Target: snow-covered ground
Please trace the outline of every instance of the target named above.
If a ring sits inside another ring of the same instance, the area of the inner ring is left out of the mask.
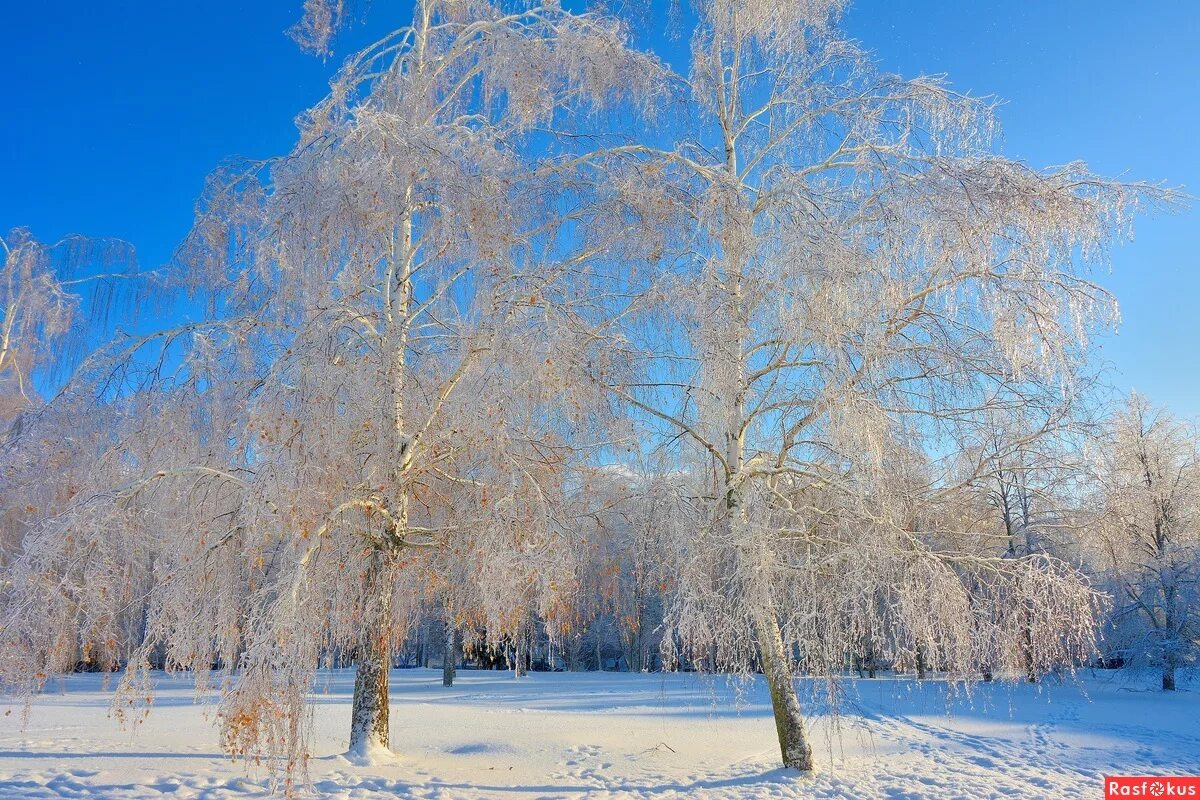
[[[518,681],[510,673],[466,671],[450,690],[440,686],[440,671],[407,669],[393,673],[392,746],[400,755],[394,765],[358,768],[337,754],[345,749],[352,672],[335,672],[315,700],[315,754],[310,766],[311,790],[321,798],[419,798],[525,800],[540,798],[901,798],[1102,797],[1102,774],[1183,774],[1200,772],[1200,692],[1182,691],[1168,697],[1115,672],[1082,677],[1080,684],[982,685],[969,698],[949,693],[941,682],[885,678],[847,682],[838,733],[825,713],[814,721],[821,773],[806,779],[775,768],[777,753],[764,686],[753,682],[737,692],[723,680],[685,674],[537,673]],[[0,759],[0,798],[202,798],[206,800],[266,796],[267,780],[222,757],[209,708],[195,706],[187,679],[161,677],[154,711],[136,733],[123,732],[108,715],[109,695],[98,676],[71,676],[35,704],[23,728],[20,706],[0,706]]]

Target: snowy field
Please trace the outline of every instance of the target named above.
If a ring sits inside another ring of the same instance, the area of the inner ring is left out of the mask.
[[[533,674],[519,682],[506,672],[462,672],[453,689],[440,686],[440,671],[408,670],[393,672],[392,747],[400,754],[394,766],[356,767],[337,754],[345,748],[352,672],[335,672],[315,701],[315,754],[309,770],[313,795],[325,798],[419,798],[525,800],[546,798],[905,798],[1100,797],[1102,773],[1157,774],[1200,773],[1200,692],[1182,691],[1167,697],[1116,672],[1083,676],[1080,684],[979,687],[971,698],[948,697],[944,684],[885,678],[847,682],[838,734],[827,714],[814,723],[821,774],[807,780],[775,768],[777,753],[764,685],[750,683],[739,695],[724,680],[677,674]],[[24,728],[19,706],[0,719],[0,798],[201,798],[205,800],[267,796],[267,780],[221,756],[210,708],[195,705],[187,679],[161,677],[154,711],[134,736],[107,717],[110,697],[98,676],[72,676],[35,704]]]

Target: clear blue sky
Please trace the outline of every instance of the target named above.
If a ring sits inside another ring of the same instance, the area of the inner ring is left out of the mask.
[[[4,14],[7,33],[0,57],[4,91],[0,143],[0,229],[27,224],[44,240],[70,232],[121,237],[136,245],[146,265],[161,263],[190,224],[192,205],[206,174],[223,158],[235,155],[258,157],[285,152],[294,140],[293,116],[323,96],[326,80],[342,56],[383,32],[406,3],[355,3],[371,10],[369,20],[341,36],[336,57],[325,63],[301,53],[282,33],[297,15],[301,0],[213,0],[203,3],[61,1],[56,3],[10,3]],[[1105,0],[857,0],[845,22],[850,32],[876,53],[885,68],[905,74],[947,73],[957,89],[1003,98],[1004,153],[1042,167],[1081,158],[1103,174],[1165,181],[1200,195],[1200,3],[1195,0],[1147,0],[1139,4]],[[1188,416],[1200,415],[1200,203],[1176,215],[1141,221],[1135,241],[1116,252],[1113,274],[1098,276],[1120,299],[1124,316],[1119,336],[1104,338],[1101,355],[1113,368],[1112,381],[1122,389],[1134,388]]]

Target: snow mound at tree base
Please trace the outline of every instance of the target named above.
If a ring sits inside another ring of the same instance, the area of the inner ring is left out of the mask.
[[[342,758],[350,764],[361,767],[373,767],[399,764],[399,759],[397,754],[387,747],[377,742],[368,740],[342,754]]]

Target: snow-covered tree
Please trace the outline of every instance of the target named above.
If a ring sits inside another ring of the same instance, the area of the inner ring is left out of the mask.
[[[1026,392],[1003,400],[997,397],[978,419],[959,422],[962,433],[959,456],[964,474],[957,500],[961,528],[972,532],[973,543],[959,542],[959,546],[973,546],[979,554],[1018,558],[1040,555],[1049,556],[1082,566],[1079,544],[1085,525],[1077,507],[1086,473],[1081,462],[1080,444],[1088,439],[1095,426],[1078,407],[1091,394],[1076,386],[1072,395],[1040,396]],[[1024,640],[1018,649],[1021,661],[1020,670],[1029,682],[1037,681],[1040,669],[1033,661],[1032,627],[1026,621],[1035,613],[1033,597],[1013,596],[1014,608],[1006,610],[1007,626],[1019,631]],[[992,673],[990,665],[984,669],[985,677]]]
[[[669,440],[681,439],[702,505],[674,546],[680,590],[669,618],[679,648],[698,655],[715,645],[725,666],[762,669],[770,687],[784,765],[809,771],[813,759],[792,677],[796,666],[828,675],[886,623],[931,631],[926,656],[959,677],[979,672],[978,641],[1010,642],[980,634],[969,573],[997,596],[1018,589],[1036,606],[1046,660],[1072,660],[1089,647],[1093,595],[1068,568],[1041,554],[1006,559],[937,550],[910,529],[911,511],[927,500],[891,472],[893,452],[937,448],[951,422],[987,407],[1000,389],[1017,396],[1067,387],[1082,362],[1089,328],[1113,317],[1113,303],[1082,273],[1121,234],[1138,205],[1164,196],[1153,187],[1109,182],[1079,164],[1043,171],[994,154],[992,103],[955,93],[938,79],[889,76],[837,28],[840,0],[777,3],[712,0],[697,3],[689,72],[680,77],[678,124],[652,128],[646,136],[590,157],[660,247],[660,279],[621,312],[621,347],[642,352],[642,374],[621,381],[598,377],[644,423]]]
[[[1133,662],[1150,663],[1160,666],[1162,689],[1176,689],[1176,669],[1194,660],[1200,647],[1200,437],[1194,427],[1153,406],[1143,397],[1135,393],[1114,417],[1096,448],[1100,513],[1096,522],[1098,561],[1115,598],[1114,627],[1129,634],[1127,642],[1117,639]]]
[[[152,653],[165,651],[167,667],[192,669],[203,679],[217,666],[227,669],[220,713],[225,748],[297,775],[306,761],[306,697],[319,664],[353,651],[357,665],[350,749],[366,759],[388,748],[387,667],[427,591],[426,553],[453,551],[472,571],[491,636],[513,635],[528,616],[529,590],[551,589],[550,555],[562,539],[555,507],[571,462],[588,454],[568,438],[593,424],[583,402],[570,402],[571,337],[548,335],[576,294],[568,287],[606,246],[570,215],[575,175],[552,164],[602,107],[652,95],[658,62],[626,48],[622,27],[612,18],[537,4],[419,0],[410,23],[347,61],[324,101],[300,118],[300,141],[286,157],[230,164],[212,177],[198,206],[196,226],[178,252],[177,265],[213,314],[134,342],[117,342],[109,352],[111,362],[157,365],[123,374],[138,379],[136,401],[147,418],[165,422],[145,431],[125,424],[108,469],[94,472],[92,493],[41,521],[22,554],[15,623],[3,629],[34,662],[45,655],[33,631],[43,594],[61,580],[120,586],[93,600],[98,611],[128,593],[120,558],[79,560],[82,543],[152,532],[158,552],[144,638],[123,680],[127,697],[139,694]],[[517,575],[541,579],[514,590]]]

